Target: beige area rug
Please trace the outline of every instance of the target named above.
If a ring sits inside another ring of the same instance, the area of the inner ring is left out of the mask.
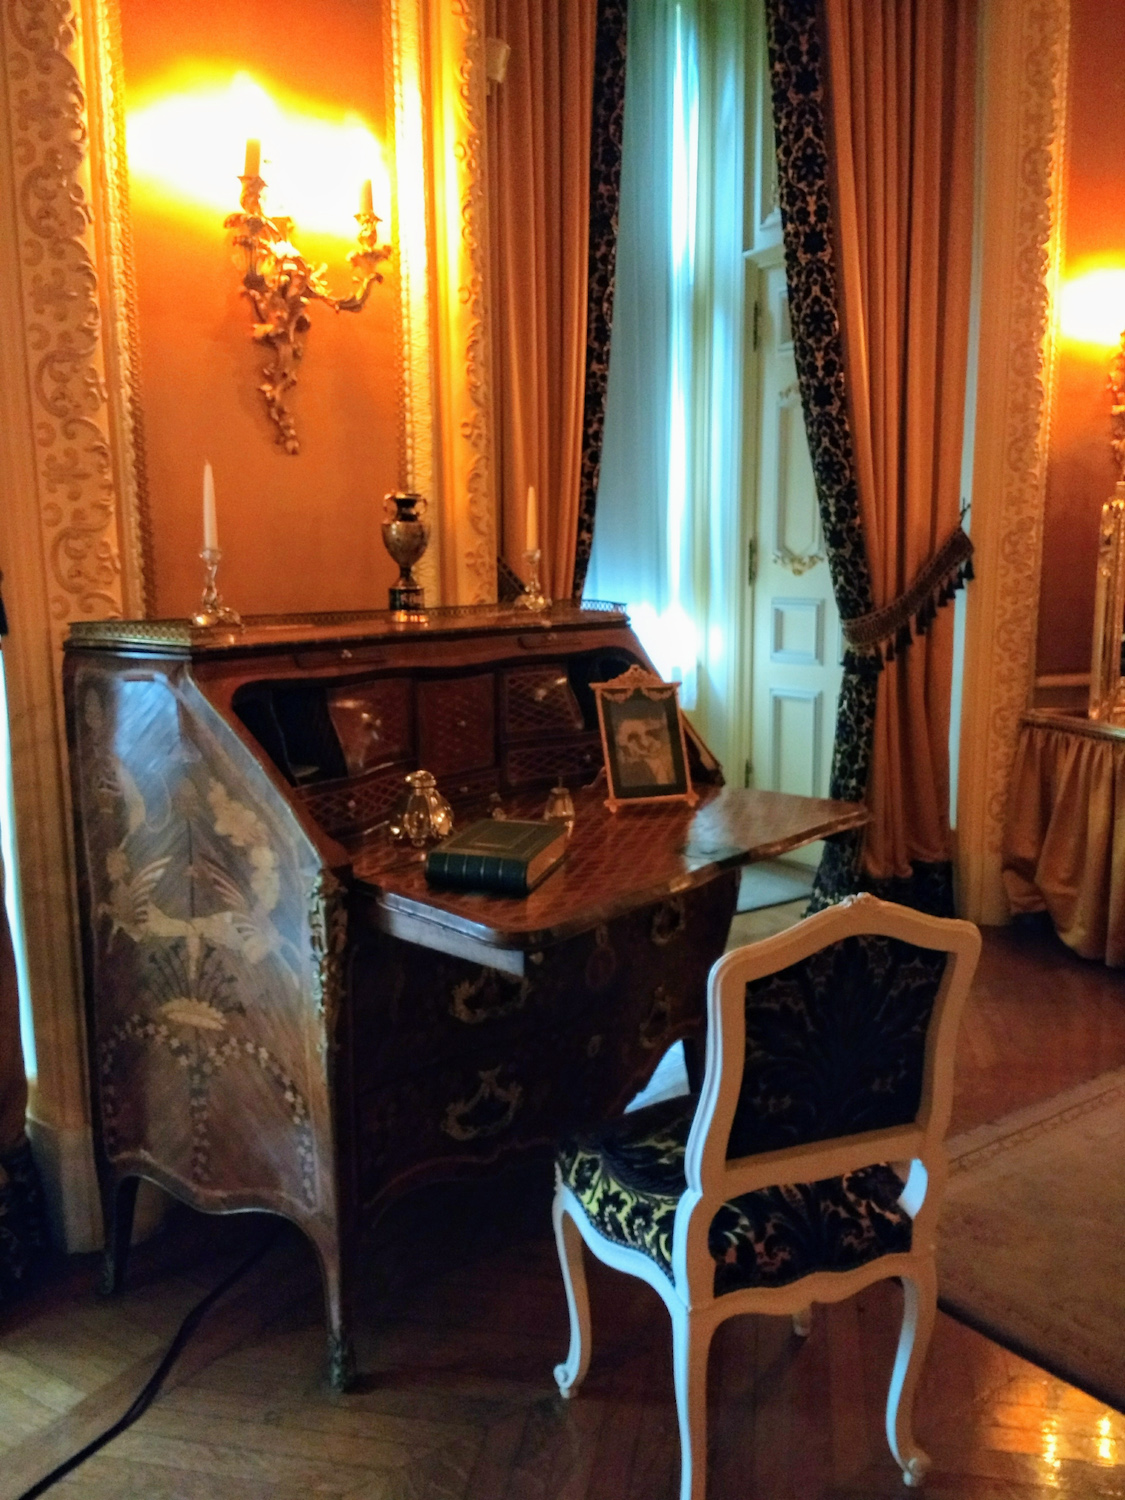
[[[940,1303],[947,1312],[1120,1411],[1125,1409],[1125,1075],[1124,1068],[948,1141],[951,1169],[938,1238]]]

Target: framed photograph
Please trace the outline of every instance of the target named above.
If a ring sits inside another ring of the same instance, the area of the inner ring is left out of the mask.
[[[605,683],[594,684],[609,793],[605,804],[613,811],[624,805],[681,800],[694,804],[697,799],[692,787],[682,718],[678,700],[678,683],[666,683],[635,665],[622,676]]]

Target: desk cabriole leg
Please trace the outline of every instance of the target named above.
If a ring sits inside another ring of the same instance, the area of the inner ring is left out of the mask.
[[[140,1179],[134,1175],[121,1179],[112,1179],[103,1183],[102,1194],[105,1244],[100,1289],[103,1295],[113,1295],[123,1288],[128,1262],[136,1202]]]

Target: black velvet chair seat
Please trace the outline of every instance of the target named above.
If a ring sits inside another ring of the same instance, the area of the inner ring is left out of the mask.
[[[709,1247],[715,1262],[715,1295],[753,1287],[783,1286],[816,1271],[847,1271],[884,1255],[911,1251],[912,1220],[897,1203],[904,1183],[888,1165],[873,1165],[837,1178],[757,1190],[724,1203],[710,1225]],[[610,1241],[644,1252],[671,1279],[671,1248],[676,1207],[686,1187],[683,1158],[697,1100],[686,1096],[629,1113],[595,1133],[563,1143],[558,1158],[563,1181],[579,1201],[593,1226]]]

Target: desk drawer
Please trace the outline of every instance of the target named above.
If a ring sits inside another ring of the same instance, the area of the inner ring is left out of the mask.
[[[603,762],[600,735],[583,735],[556,741],[509,748],[504,755],[504,778],[507,786],[515,789],[543,782],[553,782],[560,777],[570,783],[592,781]]]
[[[707,885],[627,913],[602,926],[547,947],[520,978],[374,931],[357,938],[349,984],[354,1025],[357,1092],[377,1091],[393,1079],[454,1064],[479,1067],[534,1057],[537,1069],[551,1071],[551,1059],[576,1045],[583,1054],[592,1038],[599,1037],[588,1057],[602,1055],[603,1063],[625,1043],[660,1056],[667,1035],[704,1013],[708,969],[723,950],[737,891],[737,871]]]
[[[412,747],[412,683],[407,677],[392,677],[380,680],[332,688],[328,694],[328,711],[341,746],[350,775],[359,775],[370,768],[407,755]]]
[[[361,1093],[402,1075],[440,1067],[452,1061],[488,1060],[518,1047],[520,1031],[532,1023],[538,1002],[532,982],[380,934],[360,943],[354,956],[351,979],[356,1035],[357,1087]]]
[[[355,1094],[362,1204],[368,1211],[403,1178],[453,1162],[477,1163],[613,1116],[643,1085],[672,1041],[703,1028],[708,969],[722,951],[735,901],[738,872],[732,871],[707,885],[647,906],[544,950],[523,981],[377,933],[360,941],[351,975]]]
[[[406,762],[395,766],[385,767],[349,781],[335,783],[324,787],[303,789],[297,792],[318,825],[334,837],[346,838],[372,828],[386,820],[405,794],[405,775],[410,766]]]
[[[566,662],[554,662],[535,666],[510,669],[501,675],[501,722],[503,735],[508,739],[534,739],[540,736],[582,731],[585,727],[581,709],[570,686]]]
[[[421,766],[438,777],[489,767],[495,763],[494,676],[490,673],[438,681],[424,681],[418,684],[419,757]]]

